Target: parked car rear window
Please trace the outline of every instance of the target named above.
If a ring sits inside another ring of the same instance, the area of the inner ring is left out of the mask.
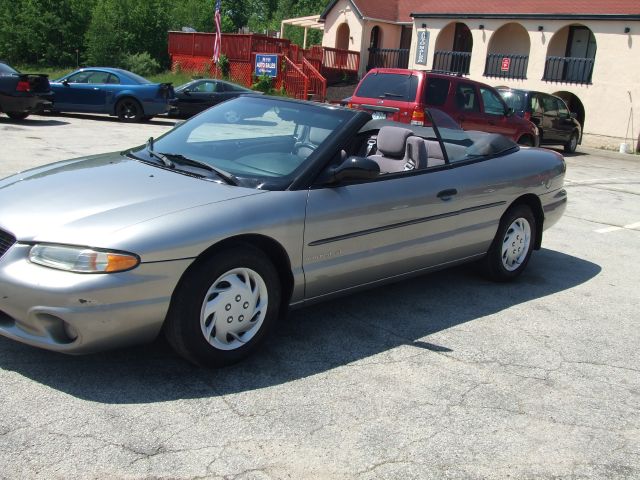
[[[428,77],[425,97],[425,104],[432,106],[441,106],[445,104],[447,99],[450,85],[450,81],[446,79],[434,77]]]
[[[0,73],[3,74],[12,74],[19,73],[18,71],[14,69],[3,63],[0,63]]]
[[[369,75],[362,81],[355,95],[359,97],[372,98],[381,98],[399,101],[413,102],[416,98],[416,92],[418,84],[418,77],[414,75],[410,75],[383,73]]]

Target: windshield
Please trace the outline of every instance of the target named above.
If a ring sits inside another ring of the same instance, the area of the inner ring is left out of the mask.
[[[243,96],[220,104],[191,119],[163,136],[155,140],[153,147],[154,151],[169,156],[181,155],[189,159],[201,162],[239,178],[244,186],[257,186],[276,179],[278,184],[293,180],[296,174],[314,155],[355,113],[348,110],[256,96]],[[135,152],[144,152],[143,147]]]

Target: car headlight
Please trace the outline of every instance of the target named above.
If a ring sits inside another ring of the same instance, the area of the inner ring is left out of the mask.
[[[61,270],[79,273],[110,273],[126,271],[135,268],[140,262],[140,258],[136,255],[131,253],[92,249],[87,247],[57,245],[35,244],[29,252],[29,260],[33,263]]]

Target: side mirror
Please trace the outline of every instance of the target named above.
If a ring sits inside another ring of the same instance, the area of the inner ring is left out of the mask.
[[[569,118],[577,119],[577,113],[575,112],[570,112],[569,116],[571,117]]]
[[[191,93],[190,89],[186,88],[183,91],[182,89],[182,93],[184,93],[186,95],[190,95]]]
[[[69,86],[69,83],[67,79],[65,79],[61,82],[65,87]]]
[[[514,115],[514,109],[511,107],[507,107],[506,112],[505,110],[505,115],[506,117],[510,117]]]
[[[380,173],[379,165],[374,161],[366,157],[351,156],[345,159],[340,165],[329,170],[325,178],[325,183],[337,183],[347,181],[370,180],[378,177]]]

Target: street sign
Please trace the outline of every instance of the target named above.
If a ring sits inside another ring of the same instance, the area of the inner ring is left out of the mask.
[[[417,44],[416,49],[415,64],[422,65],[427,65],[427,58],[429,38],[429,32],[426,30],[418,30],[417,35]]]
[[[510,67],[510,63],[511,59],[508,57],[504,57],[501,62],[501,71],[505,72],[509,71]]]
[[[278,73],[278,54],[256,54],[255,63],[255,76],[261,76],[265,75],[271,77],[277,77]]]

